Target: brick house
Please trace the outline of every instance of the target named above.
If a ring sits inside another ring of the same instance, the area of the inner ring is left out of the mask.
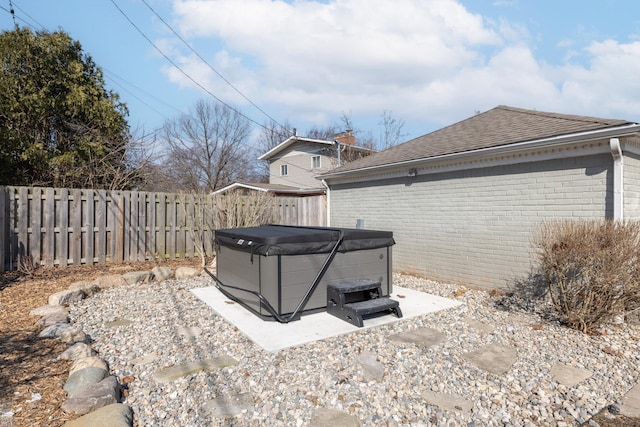
[[[499,105],[491,110],[322,174],[319,178],[328,185],[328,204],[330,224],[334,226],[354,227],[359,220],[367,228],[393,231],[397,243],[394,249],[394,271],[404,271],[441,281],[461,283],[489,288],[506,288],[529,273],[533,263],[531,235],[544,220],[563,218],[640,218],[640,124],[627,121],[542,112]]]

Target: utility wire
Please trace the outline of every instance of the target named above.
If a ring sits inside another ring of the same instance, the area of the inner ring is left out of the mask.
[[[21,12],[22,14],[26,16],[37,24],[40,28],[44,28],[44,26],[39,22],[27,13],[14,2],[14,4],[15,8]],[[10,4],[11,4],[11,0],[10,0]]]
[[[20,21],[21,21],[27,26],[35,29],[35,27],[23,19],[18,16],[18,17],[15,16],[15,10],[14,12],[12,8],[10,9],[8,9],[2,6],[0,6],[0,8],[8,13],[12,16],[15,25],[17,19]]]
[[[139,33],[145,39],[172,65],[193,83],[226,107],[258,126],[267,130],[271,130],[268,127],[256,121],[225,102],[219,98],[198,82],[187,73],[156,45],[129,17],[118,5],[114,0],[110,0],[111,2],[116,8],[125,18]]]
[[[245,95],[234,85],[211,65],[181,36],[175,31],[173,27],[164,20],[149,4],[146,0],[141,0],[153,14],[176,36],[183,44],[228,85],[253,106],[281,128],[284,129],[282,125]]]

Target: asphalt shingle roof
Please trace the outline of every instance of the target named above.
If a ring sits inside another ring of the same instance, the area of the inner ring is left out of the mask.
[[[634,123],[628,121],[544,112],[517,108],[502,105],[477,115],[388,149],[349,163],[328,173],[344,172],[396,163],[476,150],[551,137],[620,126]]]

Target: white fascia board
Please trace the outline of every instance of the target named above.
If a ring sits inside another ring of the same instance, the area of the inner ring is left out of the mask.
[[[258,156],[258,160],[267,160],[272,157],[276,154],[287,148],[295,143],[300,142],[307,142],[333,146],[335,144],[333,141],[321,140],[316,139],[292,136],[259,157]]]
[[[418,159],[362,168],[348,171],[322,174],[317,178],[329,181],[338,180],[345,182],[356,182],[370,180],[373,175],[384,175],[384,179],[391,175],[395,175],[392,171],[399,169],[403,169],[406,176],[406,169],[413,168],[421,168],[433,164],[454,162],[468,165],[473,158],[483,159],[514,155],[518,152],[528,152],[532,150],[549,149],[561,150],[564,146],[584,142],[588,142],[606,138],[608,143],[608,138],[635,135],[640,131],[640,124],[632,124],[619,127],[560,136],[498,146],[432,157]],[[487,163],[483,160],[483,165],[478,167],[486,167]],[[460,166],[449,170],[461,169]],[[398,174],[403,177],[403,172]]]
[[[270,190],[261,187],[240,183],[234,183],[213,192],[214,195],[220,194],[236,188],[244,188],[258,191],[267,192]]]

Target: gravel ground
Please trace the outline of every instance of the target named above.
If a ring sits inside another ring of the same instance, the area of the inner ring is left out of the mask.
[[[459,300],[465,304],[454,308],[273,353],[262,350],[193,295],[189,289],[212,285],[207,278],[141,284],[108,289],[71,307],[71,316],[93,339],[95,348],[118,377],[133,376],[126,402],[134,409],[136,426],[200,426],[223,425],[256,426],[308,426],[315,409],[328,408],[351,414],[365,426],[400,425],[503,426],[580,425],[608,405],[620,405],[624,394],[640,379],[640,328],[632,325],[606,327],[599,335],[585,335],[563,327],[536,314],[507,309],[488,293],[429,281],[405,275],[395,275],[393,284]],[[518,360],[507,373],[498,376],[482,370],[463,358],[465,354],[491,342],[516,348]],[[238,365],[209,372],[200,372],[163,385],[152,380],[152,374],[163,367],[224,355],[236,358]],[[212,417],[205,409],[206,403],[213,399],[247,392],[256,404],[251,409],[232,417]],[[446,335],[445,341],[432,347],[421,347],[389,340],[392,334],[424,327],[437,329]],[[473,402],[474,406],[470,413],[442,410],[426,403],[422,395],[426,391],[457,394]],[[552,380],[550,370],[556,362],[590,370],[594,375],[572,387],[566,387]],[[384,367],[383,381],[369,380],[356,356],[363,352],[372,352]],[[193,339],[176,333],[182,327],[200,327],[203,333]],[[133,324],[109,328],[104,323],[127,318]],[[134,359],[155,353],[155,359],[147,363],[133,364]]]

